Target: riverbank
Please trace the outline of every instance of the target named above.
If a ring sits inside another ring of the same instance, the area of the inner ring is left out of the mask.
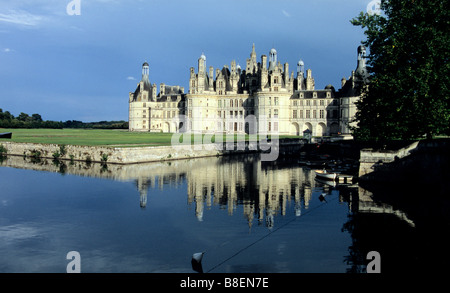
[[[280,153],[284,155],[298,152],[303,145],[303,141],[299,139],[281,139],[276,141],[250,141],[230,142],[203,144],[179,144],[164,146],[119,147],[101,146],[74,145],[58,144],[26,143],[3,141],[0,142],[1,152],[6,155],[20,156],[34,158],[45,158],[61,160],[94,162],[118,164],[130,164],[185,159],[248,153],[256,153],[260,152],[266,154],[269,160],[276,160]]]

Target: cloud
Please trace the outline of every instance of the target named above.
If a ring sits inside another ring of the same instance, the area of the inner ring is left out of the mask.
[[[29,26],[35,26],[45,19],[43,16],[32,14],[28,12],[21,10],[11,10],[7,12],[9,13],[0,13],[0,21],[5,22],[22,25]]]
[[[128,75],[127,80],[136,80],[136,78],[131,76],[129,76]]]
[[[5,48],[4,47],[3,52],[8,53],[12,51],[10,48]]]

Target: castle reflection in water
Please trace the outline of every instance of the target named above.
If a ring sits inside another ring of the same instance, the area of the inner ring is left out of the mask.
[[[314,179],[314,172],[296,165],[290,162],[285,166],[278,162],[272,163],[260,161],[258,155],[243,155],[239,156],[213,157],[188,160],[182,160],[126,165],[118,165],[112,164],[104,165],[81,162],[58,162],[43,159],[38,161],[13,156],[3,159],[2,166],[64,173],[83,176],[106,178],[121,181],[135,181],[136,186],[139,193],[139,204],[144,209],[147,205],[148,199],[155,188],[163,189],[167,184],[171,187],[187,185],[187,201],[189,205],[195,206],[195,214],[200,222],[203,218],[204,210],[214,205],[228,210],[228,214],[234,214],[238,206],[242,206],[244,215],[248,220],[250,227],[256,218],[259,224],[265,223],[268,227],[273,227],[273,217],[278,214],[285,215],[288,207],[294,206],[296,216],[300,216],[302,209],[308,209],[313,189],[319,184]],[[321,184],[321,191],[330,192],[327,187]]]

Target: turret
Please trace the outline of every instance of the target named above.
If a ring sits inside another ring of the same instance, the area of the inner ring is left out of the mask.
[[[297,64],[297,77],[300,77],[300,75],[303,79],[304,75],[304,64],[303,60],[299,60],[299,62]]]
[[[149,64],[146,62],[144,62],[142,66],[142,80],[144,81],[148,81],[149,79]]]
[[[366,66],[366,48],[363,46],[359,46],[357,50],[358,55],[357,60],[356,78],[357,78],[365,82],[366,80],[367,82],[368,74]]]
[[[277,53],[276,49],[272,48],[269,53],[269,71],[272,70],[276,69],[277,63]]]

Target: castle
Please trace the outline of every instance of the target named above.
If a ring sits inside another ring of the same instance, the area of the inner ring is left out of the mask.
[[[254,44],[244,70],[234,61],[220,69],[206,68],[206,57],[203,53],[198,60],[197,73],[194,67],[190,67],[189,86],[188,94],[184,92],[184,88],[179,86],[169,86],[161,83],[157,93],[157,86],[149,81],[149,65],[146,61],[142,67],[142,78],[135,91],[129,93],[129,131],[157,132],[230,133],[276,133],[280,135],[303,135],[303,131],[309,129],[313,136],[328,136],[340,134],[350,134],[350,126],[356,111],[355,101],[359,100],[361,84],[367,81],[367,73],[365,61],[365,50],[363,46],[358,47],[357,67],[348,79],[343,77],[340,88],[337,92],[331,84],[322,89],[315,89],[315,83],[311,69],[305,71],[304,63],[301,59],[297,64],[296,76],[289,69],[289,63],[281,64],[278,60],[276,49],[270,49],[269,56],[263,55],[258,63]]]

